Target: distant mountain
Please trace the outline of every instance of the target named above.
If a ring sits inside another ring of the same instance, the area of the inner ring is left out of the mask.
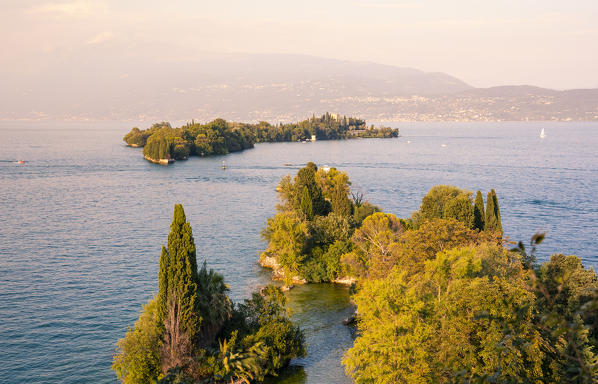
[[[159,54],[141,56],[127,53],[127,47],[108,47],[100,46],[75,53],[67,51],[41,58],[41,63],[36,70],[26,74],[0,76],[5,86],[0,95],[0,118],[9,119],[17,118],[146,120],[151,121],[196,119],[203,122],[217,117],[243,121],[292,121],[328,111],[382,121],[387,120],[598,120],[598,90],[557,91],[527,86],[512,86],[477,89],[447,74],[423,72],[419,70],[365,62],[353,62],[299,55],[269,54],[222,54],[206,53],[188,57],[183,53],[178,57],[164,57]]]

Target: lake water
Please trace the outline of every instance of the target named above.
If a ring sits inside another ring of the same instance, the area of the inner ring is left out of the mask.
[[[587,266],[598,266],[598,123],[543,123],[399,124],[402,138],[302,143],[259,144],[253,149],[221,157],[195,158],[165,168],[143,160],[140,150],[125,147],[121,139],[132,123],[16,123],[0,122],[0,376],[5,383],[116,383],[116,378],[110,368],[115,343],[136,320],[140,308],[157,290],[157,270],[161,246],[166,243],[174,203],[182,203],[193,228],[199,259],[225,276],[234,300],[243,300],[271,278],[255,263],[264,245],[259,236],[267,217],[274,214],[276,201],[275,187],[282,176],[292,173],[308,161],[335,166],[348,173],[355,187],[364,192],[369,201],[403,218],[419,207],[422,196],[435,184],[450,184],[486,194],[493,187],[498,194],[505,233],[513,239],[527,241],[537,231],[546,231],[548,237],[539,250],[539,259],[546,260],[553,251],[579,255]],[[289,293],[294,318],[306,330],[309,356],[294,362],[292,367],[271,383],[347,383],[339,360],[352,342],[351,330],[340,323],[351,310],[346,287],[327,285],[301,286]],[[546,129],[547,138],[539,139],[540,128]],[[27,160],[25,166],[13,163],[17,159]],[[223,159],[229,168],[220,169]]]

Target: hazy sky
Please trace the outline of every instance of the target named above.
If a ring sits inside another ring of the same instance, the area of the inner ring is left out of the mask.
[[[66,52],[75,55],[100,45],[109,45],[108,52],[146,57],[156,54],[177,56],[183,51],[195,56],[200,51],[235,52],[294,53],[350,60],[364,60],[430,71],[446,72],[475,86],[488,86],[510,84],[529,84],[560,89],[598,87],[598,0],[360,0],[309,0],[295,1],[273,0],[230,1],[222,0],[157,1],[149,0],[78,0],[72,1],[0,0],[0,71],[7,73],[35,72],[38,67]]]

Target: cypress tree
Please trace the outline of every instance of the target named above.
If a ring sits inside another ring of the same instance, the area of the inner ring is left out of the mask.
[[[472,204],[469,194],[462,193],[457,196],[449,200],[444,204],[442,217],[455,219],[465,224],[470,229],[473,225],[474,217],[474,213]]]
[[[494,207],[494,200],[492,195],[492,191],[491,191],[487,193],[486,201],[485,224],[485,230],[489,231],[493,231],[495,229],[496,223],[494,215],[495,208]]]
[[[315,174],[317,167],[313,162],[309,162],[306,167],[299,170],[295,179],[296,201],[296,206],[297,210],[301,210],[301,205],[302,195],[304,187],[307,187],[311,199],[313,215],[320,215],[324,216],[328,214],[330,210],[329,204],[324,197],[322,191],[315,178]]]
[[[352,213],[352,206],[351,202],[348,197],[348,188],[342,185],[336,184],[332,192],[331,204],[332,212],[341,216],[350,216]]]
[[[307,186],[304,186],[301,199],[300,206],[301,211],[305,215],[308,220],[312,220],[313,218],[313,210],[312,201]]]
[[[181,328],[193,341],[199,334],[200,317],[198,308],[199,300],[197,296],[198,276],[195,245],[190,224],[186,220],[185,214],[182,205],[176,204],[174,210],[173,219],[168,239],[167,248],[163,248],[160,260],[158,304],[158,312],[162,327],[172,299],[179,307]]]
[[[502,224],[500,210],[497,196],[496,192],[492,189],[493,196],[495,208],[495,215],[497,223],[497,230],[501,232],[502,233],[503,232],[502,228]]]
[[[485,230],[493,232],[498,232],[502,233],[502,226],[496,193],[493,188],[487,195],[486,210]]]
[[[158,314],[157,312],[158,323],[160,326],[164,326],[164,321],[167,315],[168,293],[168,279],[169,265],[170,261],[168,252],[165,246],[162,246],[161,256],[159,262],[159,271],[158,276],[159,286],[157,302]]]
[[[477,229],[481,231],[484,230],[485,224],[485,214],[483,197],[482,192],[478,190],[476,194],[475,202],[474,207],[474,220],[473,225],[474,229]]]
[[[306,168],[308,168],[314,171],[315,173],[318,169],[317,166],[313,161],[312,163],[311,161],[306,164]]]

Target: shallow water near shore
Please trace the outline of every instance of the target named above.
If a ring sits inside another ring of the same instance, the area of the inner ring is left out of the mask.
[[[199,259],[224,275],[234,301],[246,298],[271,278],[256,262],[264,245],[259,236],[267,218],[275,214],[276,186],[282,176],[294,173],[308,161],[335,166],[348,173],[355,187],[364,192],[369,201],[403,218],[419,207],[422,196],[435,184],[451,184],[471,190],[497,190],[505,232],[511,239],[527,241],[537,231],[548,232],[537,256],[545,261],[553,251],[579,255],[587,266],[598,266],[598,199],[598,123],[538,123],[398,124],[402,138],[298,143],[259,144],[243,152],[208,158],[194,158],[166,167],[144,161],[140,149],[127,148],[121,140],[132,123],[52,123],[0,122],[0,261],[2,269],[0,295],[0,375],[6,383],[116,383],[116,378],[110,368],[115,342],[134,324],[142,305],[157,291],[157,271],[161,245],[166,243],[174,203],[182,203],[193,229]],[[353,330],[340,323],[351,311],[347,287],[326,284],[299,286],[288,292],[293,317],[306,331],[309,356],[293,361],[291,367],[269,383],[349,383],[339,360],[352,343]],[[538,138],[543,127],[548,137]],[[224,159],[228,169],[220,168]]]

